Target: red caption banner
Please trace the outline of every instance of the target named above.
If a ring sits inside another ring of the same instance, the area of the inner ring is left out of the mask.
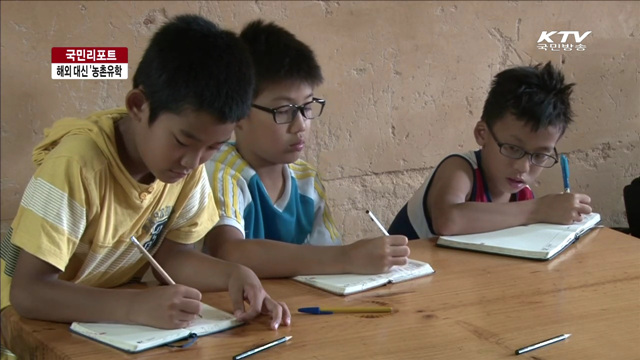
[[[52,79],[74,79],[119,80],[128,79],[128,48],[124,47],[53,47],[51,51],[52,73]]]

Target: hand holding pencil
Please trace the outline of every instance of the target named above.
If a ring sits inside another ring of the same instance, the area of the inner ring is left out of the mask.
[[[282,324],[289,326],[291,321],[291,315],[285,303],[273,299],[267,294],[255,273],[245,266],[228,263],[233,270],[228,280],[229,292],[234,309],[234,314],[240,321],[248,321],[261,314],[271,316],[271,328],[275,330]],[[175,290],[174,295],[174,301],[168,303],[168,309],[173,315],[178,309],[177,316],[171,320],[188,325],[195,315],[199,316],[200,308],[201,293],[196,289],[176,284],[155,260],[137,240],[133,235],[130,240],[150,262],[154,268],[163,278],[166,283],[172,285],[164,287],[158,287],[154,289],[161,289],[166,288]],[[245,301],[249,304],[250,308],[245,312]],[[214,262],[219,262],[219,260],[211,258]],[[180,298],[181,294],[185,296]],[[193,303],[195,298],[197,302]],[[158,307],[154,307],[157,311]]]
[[[371,212],[368,212],[370,216],[382,231],[385,236],[372,239],[361,240],[345,246],[348,259],[345,273],[369,274],[378,274],[386,272],[393,266],[398,265],[402,266],[407,264],[410,251],[407,245],[408,241],[406,237],[401,235],[389,235],[384,228]]]
[[[130,239],[157,272],[169,286],[152,287],[143,291],[138,293],[139,298],[132,302],[132,310],[130,314],[132,322],[160,328],[167,328],[167,329],[187,327],[197,316],[200,317],[202,294],[196,289],[187,286],[176,284],[172,279],[156,261],[137,240],[133,235]]]
[[[551,194],[532,200],[532,204],[534,204],[532,223],[543,223],[564,224],[568,225],[583,219],[583,214],[588,214],[592,212],[590,204],[591,200],[589,195],[573,192],[571,193],[563,193]]]

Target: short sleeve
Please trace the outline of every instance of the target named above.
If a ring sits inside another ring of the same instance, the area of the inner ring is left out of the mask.
[[[314,189],[316,193],[316,199],[313,228],[306,242],[313,245],[342,245],[342,238],[336,227],[326,200],[326,192],[318,174],[316,173],[314,180]]]
[[[81,168],[76,160],[65,156],[50,156],[38,167],[25,190],[16,217],[12,225],[12,231],[11,242],[20,248],[63,271],[76,248],[85,230],[87,223],[87,205],[89,201]]]
[[[245,237],[245,223],[244,214],[247,204],[251,202],[251,197],[246,180],[242,177],[242,171],[247,170],[247,163],[238,158],[235,162],[231,159],[227,159],[231,164],[225,164],[213,160],[207,163],[207,169],[210,179],[210,185],[215,204],[219,212],[219,219],[215,226],[229,225],[237,228]]]
[[[187,177],[176,202],[175,207],[175,218],[169,226],[166,238],[179,243],[188,244],[194,243],[202,239],[218,220],[218,212],[214,203],[204,165],[201,165]]]

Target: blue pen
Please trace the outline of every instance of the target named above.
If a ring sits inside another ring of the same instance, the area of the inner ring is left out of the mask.
[[[393,312],[393,308],[389,307],[383,307],[378,306],[374,307],[307,307],[298,309],[299,312],[317,315],[325,315],[337,313],[389,313]]]
[[[562,180],[564,183],[564,192],[568,193],[571,192],[571,188],[569,186],[569,160],[568,160],[566,155],[562,154],[561,156],[560,154],[560,166],[562,169]]]
[[[569,176],[570,174],[568,161],[567,157],[563,154],[561,156],[561,166],[563,178],[564,188],[564,192],[566,193],[570,193]]]

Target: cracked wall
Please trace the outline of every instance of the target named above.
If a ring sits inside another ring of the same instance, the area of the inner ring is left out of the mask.
[[[150,36],[167,18],[180,13],[197,12],[236,32],[255,17],[274,21],[287,28],[314,48],[327,81],[315,92],[329,101],[325,114],[313,126],[304,156],[322,171],[335,219],[347,241],[380,234],[363,211],[371,208],[384,224],[389,224],[394,214],[446,154],[477,148],[471,131],[480,114],[492,76],[509,66],[550,61],[563,69],[569,81],[577,83],[574,93],[576,120],[559,144],[559,151],[567,153],[571,164],[572,190],[588,193],[608,226],[625,226],[622,187],[640,174],[639,62],[640,46],[640,2],[402,2],[360,1],[260,2],[1,2],[1,186],[3,231],[14,216],[22,193],[34,169],[30,159],[33,146],[42,138],[43,130],[57,119],[121,105],[132,80],[120,81],[51,80],[50,70],[51,46],[128,46],[130,79]],[[542,31],[593,31],[584,41],[587,50],[554,52],[537,49],[536,42]],[[544,171],[534,189],[538,196],[563,189],[559,166]]]

